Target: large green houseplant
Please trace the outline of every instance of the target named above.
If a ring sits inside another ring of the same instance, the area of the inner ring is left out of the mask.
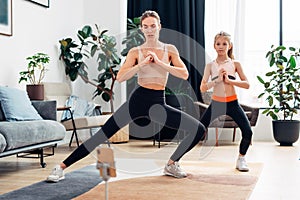
[[[72,38],[68,38],[60,40],[60,47],[61,51],[60,58],[64,61],[66,74],[69,76],[71,81],[75,81],[79,75],[85,82],[90,84],[96,87],[93,97],[94,98],[99,95],[101,95],[102,99],[107,102],[110,102],[111,112],[114,112],[113,99],[113,91],[114,85],[118,71],[116,67],[119,65],[121,60],[117,53],[115,37],[107,35],[107,30],[100,31],[97,25],[95,25],[96,29],[96,34],[94,34],[92,28],[87,25],[77,32],[77,36],[80,41],[80,45],[76,44],[76,43]],[[98,69],[99,73],[96,79],[91,80],[88,78],[88,74],[87,70],[88,66],[85,61],[96,55],[97,55]]]
[[[132,19],[128,18],[127,21],[127,32],[126,37],[122,40],[122,44],[126,45],[125,46],[125,48],[121,51],[121,55],[123,56],[127,56],[127,54],[131,48],[141,45],[145,42],[145,38],[141,30],[140,29],[140,18],[142,17],[136,17]]]
[[[264,91],[257,98],[265,98],[269,107],[265,109],[262,113],[272,118],[273,132],[275,140],[282,145],[291,145],[298,140],[299,134],[299,127],[300,121],[292,119],[298,112],[300,100],[300,96],[299,92],[300,86],[300,67],[298,61],[300,54],[299,48],[291,47],[288,48],[281,45],[276,47],[272,45],[270,50],[267,52],[266,57],[268,59],[270,70],[265,75],[265,77],[257,76],[260,83],[264,85]],[[287,132],[291,130],[295,130],[292,134]]]

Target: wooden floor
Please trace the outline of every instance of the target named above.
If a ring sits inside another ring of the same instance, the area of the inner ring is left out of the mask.
[[[282,147],[274,142],[254,142],[248,151],[247,158],[247,162],[263,162],[264,168],[250,199],[253,200],[268,199],[277,200],[281,199],[296,200],[300,199],[300,194],[299,190],[300,182],[300,150],[299,141],[292,147]],[[68,145],[60,145],[55,150],[55,155],[44,159],[47,164],[46,168],[41,168],[38,159],[24,158],[18,158],[15,156],[0,158],[0,194],[1,194],[44,180],[49,174],[54,166],[59,163],[71,153],[75,148],[69,148]],[[162,143],[162,147],[153,146],[152,141],[138,140],[131,140],[127,143],[117,144],[113,144],[116,159],[121,158],[146,158],[166,161],[177,146],[177,143]],[[222,161],[227,162],[231,162],[234,168],[236,158],[238,153],[238,142],[233,143],[228,141],[220,141],[218,148],[208,143],[203,145],[199,144],[182,158],[181,162],[188,160]],[[75,170],[96,162],[96,153],[92,152],[90,155],[65,170],[67,172]]]

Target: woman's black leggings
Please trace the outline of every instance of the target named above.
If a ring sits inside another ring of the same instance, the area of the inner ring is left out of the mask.
[[[240,154],[245,155],[251,143],[252,136],[252,132],[250,124],[245,113],[241,107],[237,100],[229,102],[220,102],[212,100],[211,104],[209,106],[205,112],[202,116],[200,120],[201,123],[207,128],[212,121],[218,117],[222,115],[228,115],[236,122],[240,129],[242,133],[242,139],[240,143],[240,147],[239,150]]]
[[[138,87],[131,95],[128,101],[123,104],[108,120],[97,133],[83,143],[67,158],[63,162],[67,167],[88,155],[91,152],[99,145],[103,143],[111,137],[123,127],[134,121],[133,125],[139,130],[137,132],[141,133],[141,137],[145,136],[147,128],[152,127],[152,123],[157,123],[161,125],[162,128],[164,126],[187,132],[187,136],[182,140],[173,154],[170,159],[174,161],[179,161],[181,157],[195,146],[204,136],[205,128],[198,120],[183,112],[170,106],[165,103],[165,95],[164,90],[153,90],[141,87]],[[140,119],[145,119],[149,123],[145,123],[145,120],[141,121]]]

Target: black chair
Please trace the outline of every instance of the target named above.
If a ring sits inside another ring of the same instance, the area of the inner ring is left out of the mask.
[[[176,95],[166,95],[166,104],[167,104],[173,107],[189,114],[196,118],[198,118],[198,113],[195,108],[194,102],[192,98],[185,94],[178,94]],[[167,142],[174,140],[174,138],[176,138],[177,144],[185,137],[185,131],[182,131],[178,130],[179,126],[179,123],[177,129],[166,127],[161,127],[161,125],[157,124],[155,124],[154,128],[155,134],[156,132],[158,133],[153,136],[153,146],[155,146],[157,140],[158,144],[158,148],[160,148],[160,145],[162,141],[169,141]]]
[[[234,142],[235,141],[236,129],[238,126],[235,122],[231,117],[226,115],[222,115],[210,123],[209,127],[211,128],[215,128],[216,138],[216,146],[218,146],[218,139],[219,135],[218,132],[218,128],[233,128],[233,135],[232,142]],[[240,104],[249,120],[250,124],[252,127],[256,125],[259,113],[259,108],[246,105],[242,104]],[[201,117],[205,111],[208,107],[210,102],[210,94],[205,93],[207,94],[202,94],[205,103],[201,102],[194,102],[196,106],[200,107],[199,108],[200,116]],[[207,134],[206,137],[207,139]]]

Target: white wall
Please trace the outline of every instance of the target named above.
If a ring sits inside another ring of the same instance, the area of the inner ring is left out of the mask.
[[[20,0],[18,1],[13,1],[13,36],[9,37],[0,35],[0,53],[1,57],[0,64],[1,69],[0,78],[0,84],[20,88],[25,88],[26,83],[18,84],[19,76],[19,71],[26,70],[27,64],[26,57],[30,56],[38,52],[43,52],[49,54],[51,61],[48,66],[49,70],[45,77],[45,81],[61,81],[65,79],[63,68],[58,59],[59,52],[58,49],[58,40],[68,35],[74,37],[75,31],[83,22],[83,0],[71,1],[73,0],[50,1],[50,8],[45,8],[24,0]]]
[[[43,7],[24,0],[13,1],[13,36],[9,37],[0,34],[0,53],[1,57],[0,62],[0,85],[5,85],[26,90],[25,89],[26,82],[19,84],[19,72],[25,70],[27,64],[26,57],[30,56],[38,52],[42,52],[46,53],[50,56],[51,60],[48,66],[49,70],[46,75],[44,81],[54,82],[69,81],[64,72],[64,67],[62,63],[59,59],[59,40],[67,37],[71,37],[77,41],[77,30],[81,29],[84,25],[89,24],[93,26],[96,22],[102,28],[108,29],[109,33],[116,34],[126,31],[127,1],[119,0],[112,0],[108,1],[104,0],[50,0],[50,8]],[[74,94],[86,99],[91,99],[94,89],[91,85],[87,85],[79,79],[72,83]],[[125,98],[124,88],[122,91],[119,83],[117,83],[115,91],[116,95],[115,107],[118,107]],[[90,67],[90,77],[95,78],[98,73],[97,70]],[[102,100],[97,99],[103,106],[105,110],[109,110],[109,104],[106,105]]]

